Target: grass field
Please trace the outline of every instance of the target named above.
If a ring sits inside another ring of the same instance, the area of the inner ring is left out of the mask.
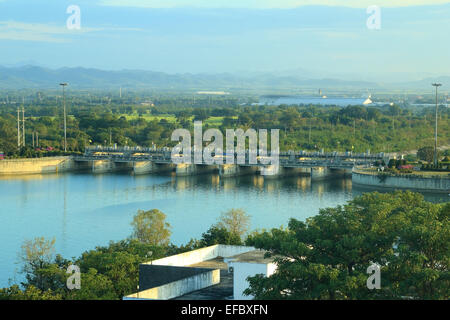
[[[170,123],[175,123],[177,120],[175,116],[171,114],[154,115],[150,114],[143,114],[142,117],[143,118],[147,121],[152,121],[156,120],[159,121],[162,119],[164,119]],[[202,123],[207,124],[210,126],[218,127],[222,125],[224,118],[225,117],[210,117]],[[135,120],[139,118],[139,116],[136,112],[136,114],[130,115],[125,114],[119,115],[126,117],[127,120]],[[194,115],[191,117],[187,118],[192,121],[194,119]],[[233,117],[236,118],[238,117]]]

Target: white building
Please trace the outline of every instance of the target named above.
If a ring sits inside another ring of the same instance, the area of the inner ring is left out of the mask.
[[[122,298],[126,300],[159,300],[180,299],[197,300],[195,299],[218,300],[223,299],[248,300],[253,298],[242,294],[249,286],[247,278],[259,274],[270,276],[277,270],[272,258],[264,258],[266,252],[253,247],[221,245],[212,246],[144,263],[139,266],[139,292]]]
[[[233,300],[250,300],[254,298],[251,296],[246,296],[242,293],[250,286],[246,278],[261,274],[265,276],[271,276],[277,270],[277,265],[273,262],[273,258],[265,258],[265,251],[259,250],[254,250],[231,257],[224,260],[233,272]]]

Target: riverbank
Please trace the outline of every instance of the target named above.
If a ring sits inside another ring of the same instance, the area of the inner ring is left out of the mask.
[[[384,172],[382,173],[372,169],[354,168],[352,172],[352,184],[379,188],[394,189],[402,189],[422,192],[445,193],[450,193],[450,174],[443,172],[422,173],[400,174],[393,174]]]
[[[14,175],[37,174],[53,173],[73,171],[77,169],[77,166],[75,162],[71,157],[67,156],[63,156],[59,157],[33,158],[22,159],[0,160],[0,175]]]

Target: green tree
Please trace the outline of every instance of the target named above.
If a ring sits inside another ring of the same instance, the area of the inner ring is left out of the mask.
[[[423,147],[419,149],[417,153],[417,157],[421,160],[426,161],[431,163],[434,159],[434,147]]]
[[[303,222],[292,219],[287,230],[276,229],[253,236],[248,240],[249,244],[281,256],[275,259],[278,266],[276,274],[266,278],[261,275],[249,278],[250,288],[244,293],[253,295],[258,299],[401,299],[405,298],[420,299],[448,299],[450,295],[450,277],[449,273],[450,253],[450,205],[435,204],[425,201],[422,195],[409,192],[397,192],[393,194],[380,194],[375,192],[355,198],[346,205],[333,208],[322,209],[318,215]],[[381,264],[381,290],[368,290],[366,286],[368,267],[374,263]]]
[[[113,300],[119,298],[114,287],[113,281],[105,275],[98,273],[96,269],[92,268],[86,272],[81,274],[81,286],[80,290],[73,290],[66,293],[65,300]]]
[[[250,225],[250,216],[242,209],[233,209],[222,213],[216,227],[224,229],[229,232],[232,236],[237,238],[242,239],[249,229]]]
[[[144,243],[145,243],[157,246],[165,246],[169,245],[171,233],[170,228],[171,228],[170,224],[166,222],[166,215],[162,212],[156,209],[148,211],[139,210],[137,214],[135,215],[131,224],[133,228],[133,237]]]
[[[32,240],[25,240],[21,247],[21,252],[18,259],[23,263],[22,271],[25,275],[27,281],[27,285],[33,285],[41,290],[45,290],[44,275],[39,271],[45,268],[52,262],[54,255],[55,248],[54,250],[55,239],[48,240],[43,237],[38,237]]]
[[[204,247],[218,244],[231,245],[241,245],[242,243],[241,238],[236,234],[230,232],[226,229],[222,227],[216,225],[212,225],[208,230],[208,231],[202,234],[202,238],[200,241],[200,245]]]
[[[59,295],[55,295],[49,290],[43,291],[31,285],[26,288],[28,289],[21,291],[18,285],[13,285],[12,287],[0,289],[0,300],[61,300],[63,296]]]

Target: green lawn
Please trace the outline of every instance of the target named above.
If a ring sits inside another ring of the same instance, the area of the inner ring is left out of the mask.
[[[144,119],[147,121],[152,121],[156,120],[159,121],[162,119],[164,119],[171,123],[175,123],[176,121],[176,117],[173,115],[169,114],[157,115],[147,114],[143,114],[142,117]],[[139,118],[139,116],[137,113],[135,114],[130,115],[126,114],[122,114],[119,116],[123,116],[128,120],[135,120]]]

